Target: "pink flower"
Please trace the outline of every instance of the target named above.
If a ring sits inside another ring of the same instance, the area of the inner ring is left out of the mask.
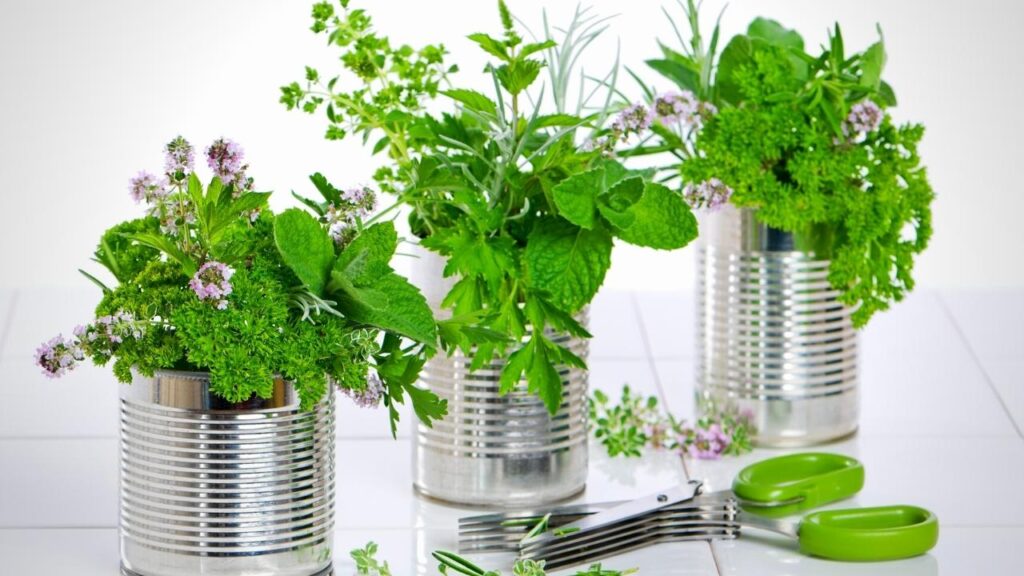
[[[712,178],[697,184],[688,184],[684,187],[683,194],[685,200],[694,208],[704,208],[710,211],[717,210],[727,203],[734,191],[717,178]]]
[[[346,388],[342,388],[342,392],[351,398],[356,405],[363,408],[377,408],[384,393],[384,385],[377,374],[372,373],[367,376],[367,384],[365,388],[361,390],[354,390]]]
[[[220,262],[211,261],[202,265],[189,282],[189,286],[196,294],[200,300],[209,300],[220,310],[226,309],[228,305],[227,296],[231,294],[233,290],[230,280],[234,273],[234,269]]]
[[[47,377],[54,378],[62,376],[75,368],[78,362],[84,359],[84,353],[79,345],[73,341],[64,339],[61,334],[38,346],[35,355],[36,363]]]
[[[696,430],[693,442],[688,448],[689,455],[698,459],[718,459],[731,443],[731,438],[724,434],[719,424],[713,424],[706,430],[700,429]]]
[[[206,150],[207,163],[210,168],[221,180],[225,184],[239,184],[240,174],[243,180],[245,175],[241,175],[245,168],[242,163],[244,156],[244,152],[240,145],[229,139],[222,138],[213,142]]]
[[[872,132],[878,129],[884,116],[882,109],[874,102],[867,99],[853,105],[844,125],[844,132],[852,131],[855,134]]]

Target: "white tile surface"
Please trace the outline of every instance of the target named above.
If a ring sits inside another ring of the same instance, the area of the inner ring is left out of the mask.
[[[0,349],[2,349],[4,340],[8,329],[12,311],[12,306],[16,297],[16,291],[9,289],[0,289]]]
[[[676,418],[688,420],[692,422],[696,416],[695,390],[696,382],[695,368],[696,364],[695,360],[687,359],[685,360],[655,360],[655,366],[658,379],[665,401],[665,406]]]
[[[58,334],[70,335],[75,325],[87,323],[93,319],[95,306],[101,301],[100,289],[91,286],[74,289],[46,288],[23,289],[18,292],[12,315],[9,321],[9,329],[0,357],[31,356],[40,343]]]
[[[46,378],[30,357],[9,357],[0,359],[0,438],[21,437],[79,438],[86,437],[117,437],[119,421],[118,383],[108,367],[97,367],[85,363],[60,379]]]
[[[461,509],[418,497],[413,491],[412,448],[410,440],[400,439],[396,441],[381,440],[339,441],[337,459],[339,469],[349,471],[338,475],[337,493],[355,496],[339,499],[337,506],[337,525],[342,529],[373,528],[389,529],[414,527],[421,529],[455,528],[459,517],[479,513],[479,509]],[[591,442],[590,467],[586,491],[576,501],[600,501],[619,500],[644,495],[686,480],[684,469],[676,455],[666,452],[654,453],[644,458],[609,458],[601,446]],[[387,462],[388,466],[373,466],[366,463]],[[379,498],[368,498],[361,495],[387,495]]]
[[[0,529],[0,573],[12,576],[54,576],[58,575],[79,576],[111,576],[118,573],[119,565],[118,538],[116,528],[98,529]]]
[[[645,359],[635,360],[612,360],[592,359],[588,363],[590,369],[589,378],[589,385],[591,390],[601,390],[614,399],[620,398],[622,386],[628,384],[633,391],[645,395],[659,395],[659,390],[650,361]]]
[[[942,292],[941,297],[975,353],[985,366],[994,361],[1024,361],[1024,290],[1001,290],[961,292]]]
[[[723,576],[757,575],[762,576],[861,576],[927,576],[973,574],[981,576],[1012,576],[1020,574],[1019,546],[1024,540],[1024,527],[944,527],[940,529],[939,542],[931,552],[923,556],[898,561],[865,563],[844,563],[803,556],[798,552],[796,544],[780,536],[751,532],[735,541],[720,541],[712,544]]]
[[[997,391],[1003,403],[1009,411],[1016,423],[1018,430],[1024,430],[1024,360],[1018,361],[991,361],[985,366],[985,370],[992,384]]]
[[[116,439],[7,440],[0,440],[0,462],[3,466],[0,476],[0,527],[116,527],[118,511],[118,443]]]
[[[638,306],[642,323],[645,328],[653,359],[670,359],[689,358],[697,356],[696,339],[697,301],[695,292],[690,291],[643,292],[638,299]]]
[[[642,359],[647,357],[640,326],[636,313],[631,292],[605,290],[599,292],[591,305],[589,330],[593,336],[590,345],[590,359]]]

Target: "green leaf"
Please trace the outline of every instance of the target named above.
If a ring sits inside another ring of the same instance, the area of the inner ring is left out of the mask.
[[[512,392],[517,387],[521,380],[523,375],[532,363],[533,357],[532,346],[527,344],[512,353],[508,358],[502,370],[499,380],[499,390],[501,394],[506,394]]]
[[[886,61],[886,55],[883,41],[879,41],[871,45],[861,56],[861,72],[860,85],[873,90],[879,90],[881,82],[881,77]]]
[[[602,167],[579,173],[567,178],[552,188],[552,195],[559,214],[568,221],[583,228],[591,229],[595,226],[596,212],[596,199],[603,189],[605,171]]]
[[[331,273],[332,298],[338,301],[338,310],[354,321],[396,333],[432,347],[436,345],[437,336],[436,325],[428,304],[419,290],[402,277],[392,272],[374,280],[370,284],[356,285],[340,271],[336,270]]]
[[[529,236],[524,256],[528,281],[531,286],[550,295],[552,303],[571,313],[575,312],[590,302],[602,283],[609,267],[612,247],[612,236],[603,229],[586,230],[559,218],[549,218],[539,220]]]
[[[527,59],[525,60],[515,60],[503,65],[499,67],[495,71],[500,83],[510,94],[515,95],[519,94],[531,85],[537,78],[543,66],[541,61]]]
[[[643,197],[645,186],[643,178],[639,177],[630,177],[617,182],[607,193],[598,199],[597,207],[601,215],[615,228],[620,230],[629,228],[636,222],[637,214],[633,210],[634,205]]]
[[[732,104],[739,104],[742,100],[743,95],[739,79],[740,74],[743,68],[751,64],[753,56],[753,47],[749,37],[742,35],[734,36],[723,50],[720,56],[716,76],[716,87],[719,99]]]
[[[464,89],[451,89],[440,93],[456,101],[461,103],[470,109],[492,117],[497,114],[497,107],[496,103],[486,96],[476,91]]]
[[[661,75],[675,83],[680,89],[687,90],[697,93],[700,93],[700,80],[698,72],[678,61],[666,59],[653,59],[646,60],[646,64]]]
[[[884,81],[881,81],[879,85],[878,94],[879,102],[877,103],[884,107],[892,107],[897,105],[897,99],[894,91],[891,85]]]
[[[340,272],[354,284],[360,286],[372,284],[376,280],[392,272],[390,261],[397,248],[398,238],[393,222],[381,222],[365,229],[349,243],[338,257],[333,266],[334,270]]]
[[[335,256],[333,242],[324,227],[311,215],[301,210],[294,208],[283,212],[276,217],[274,223],[274,239],[282,259],[310,291],[317,295],[323,295],[324,291]]]
[[[642,197],[627,211],[635,217],[633,223],[627,227],[618,229],[615,234],[623,240],[635,245],[668,250],[681,248],[697,237],[697,224],[696,219],[689,207],[679,194],[660,184],[654,183],[646,183]]]
[[[521,59],[540,51],[558,46],[554,40],[548,40],[543,42],[526,44],[520,50],[518,55]]]
[[[758,17],[753,20],[748,28],[747,35],[752,38],[758,38],[773,44],[800,51],[804,51],[804,42],[800,34],[792,30],[785,28],[781,24],[774,20]]]
[[[540,115],[532,123],[533,127],[539,129],[549,127],[572,127],[582,125],[585,121],[577,116],[566,114],[552,114],[550,115]]]
[[[168,237],[158,233],[137,233],[135,234],[128,234],[126,237],[143,245],[159,250],[181,266],[183,274],[189,277],[193,276],[198,270],[198,265],[194,259],[183,251]]]
[[[485,51],[503,61],[507,62],[509,58],[504,42],[491,37],[483,33],[475,33],[468,36],[467,38],[476,43]]]
[[[309,178],[319,192],[327,203],[340,204],[341,200],[341,192],[330,183],[320,172],[312,174]]]

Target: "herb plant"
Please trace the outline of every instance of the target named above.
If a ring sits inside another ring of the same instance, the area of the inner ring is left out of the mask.
[[[307,68],[305,81],[283,86],[281,101],[288,107],[311,113],[323,108],[329,123],[328,139],[359,135],[390,160],[374,177],[382,189],[397,195],[397,206],[408,207],[411,228],[425,247],[447,258],[444,274],[457,280],[442,304],[457,319],[472,318],[475,325],[491,333],[464,330],[445,339],[450,352],[456,347],[473,356],[472,368],[481,368],[497,357],[508,357],[499,379],[502,392],[513,390],[523,378],[553,413],[563,401],[559,365],[586,367],[583,360],[551,338],[551,330],[589,338],[577,317],[598,291],[609,267],[614,239],[657,249],[675,249],[684,246],[696,236],[696,220],[680,195],[651,180],[653,172],[629,170],[608,156],[609,144],[628,138],[645,121],[628,108],[615,115],[608,86],[614,83],[615,68],[572,102],[568,87],[581,51],[601,33],[603,22],[582,9],[556,42],[546,25],[544,37],[528,41],[521,35],[504,1],[498,3],[502,31],[496,36],[478,33],[468,37],[493,59],[484,71],[494,88],[490,95],[453,86],[451,74],[458,68],[444,64],[444,46],[398,47],[372,29],[369,15],[341,0],[337,5],[324,1],[313,6],[314,32],[326,34],[330,44],[340,49],[348,77],[323,78],[318,70]],[[444,97],[449,107],[438,115],[427,111],[427,105],[434,97]],[[549,83],[541,74],[547,68]]]
[[[881,78],[887,56],[882,38],[862,52],[849,54],[837,23],[820,55],[806,52],[802,36],[770,20],[758,18],[751,23],[746,34],[734,36],[718,55],[718,25],[705,48],[693,0],[682,6],[690,26],[689,42],[676,27],[681,52],[662,45],[662,58],[647,61],[652,68],[676,84],[680,91],[657,95],[647,88],[646,93],[654,111],[679,107],[690,111],[679,122],[658,122],[653,128],[656,144],[639,145],[631,154],[670,152],[681,161],[663,171],[682,180],[684,197],[693,205],[713,209],[726,203],[756,209],[758,219],[770,226],[812,237],[816,256],[831,260],[829,279],[843,303],[856,308],[852,318],[855,326],[863,326],[875,313],[902,299],[913,286],[913,259],[926,248],[931,234],[931,205],[934,195],[917,151],[924,129],[918,124],[896,124],[886,110],[897,103],[892,87]]]
[[[161,178],[143,171],[129,184],[132,197],[146,206],[146,216],[117,225],[104,234],[93,258],[110,272],[117,284],[109,285],[86,273],[104,291],[93,322],[75,329],[72,339],[59,336],[40,347],[35,358],[48,376],[61,376],[89,356],[99,366],[113,361],[113,370],[119,381],[130,383],[134,372],[151,377],[157,369],[208,371],[213,392],[231,403],[270,395],[278,377],[293,383],[306,409],[317,403],[332,382],[363,405],[387,404],[394,428],[398,415],[395,406],[408,394],[419,417],[428,422],[445,414],[446,403],[414,384],[425,358],[437,348],[438,330],[423,295],[388,266],[398,242],[392,222],[363,222],[373,203],[372,193],[363,189],[339,192],[317,174],[311,180],[327,199],[324,213],[317,216],[292,208],[275,216],[267,207],[268,193],[254,191],[240,146],[228,140],[217,140],[206,151],[206,159],[215,176],[204,186],[194,170],[193,146],[180,136],[167,145],[165,170]]]
[[[655,395],[645,398],[635,393],[625,384],[618,404],[613,404],[607,395],[596,389],[590,399],[590,420],[591,428],[610,456],[641,457],[645,448],[674,450],[685,456],[701,459],[716,459],[723,455],[741,455],[751,451],[751,439],[755,431],[748,415],[740,413],[733,408],[725,409],[709,404],[702,406],[699,412],[704,415],[692,426],[684,420],[679,420],[662,410]]]

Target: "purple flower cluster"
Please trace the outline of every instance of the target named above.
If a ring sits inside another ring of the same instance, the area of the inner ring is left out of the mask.
[[[688,184],[684,187],[683,192],[684,199],[694,208],[704,208],[710,211],[714,211],[720,208],[728,202],[733,192],[733,190],[717,178],[712,178],[697,184]]]
[[[169,142],[165,147],[165,172],[170,180],[177,182],[181,182],[185,180],[187,176],[194,171],[194,150],[191,144],[180,135]]]
[[[627,138],[632,134],[641,134],[651,127],[654,119],[654,114],[644,104],[638,103],[629,106],[620,112],[612,124],[612,131],[621,138]]]
[[[654,114],[660,123],[666,125],[681,124],[686,127],[693,129],[699,129],[706,119],[717,113],[717,108],[711,103],[699,101],[693,92],[687,90],[680,92],[668,92],[655,97],[652,107]]]
[[[136,203],[145,202],[148,204],[154,204],[159,202],[168,195],[168,181],[165,179],[159,179],[155,176],[145,171],[140,171],[137,175],[130,180],[130,194],[132,198]]]
[[[230,139],[220,138],[212,143],[206,150],[207,164],[214,173],[226,185],[234,185],[234,193],[236,197],[251,187],[252,180],[245,175],[248,166],[243,164],[244,151],[240,145]]]
[[[126,339],[141,339],[145,333],[145,323],[137,321],[131,313],[120,311],[113,315],[99,317],[91,324],[74,328],[74,339],[66,339],[59,335],[40,346],[36,352],[36,362],[48,377],[59,377],[74,369],[78,362],[84,360],[86,354],[94,355],[111,356]]]
[[[368,187],[362,186],[349,189],[341,192],[341,201],[337,204],[332,203],[328,205],[325,216],[329,229],[329,233],[336,243],[343,244],[350,240],[357,220],[364,218],[372,212],[376,205],[376,193]]]
[[[48,377],[53,378],[59,377],[74,369],[78,362],[84,359],[84,352],[79,344],[72,340],[64,339],[62,335],[58,335],[38,347],[35,354],[36,362],[42,369],[44,374]]]
[[[189,286],[196,294],[200,300],[211,300],[217,309],[223,310],[228,306],[227,296],[231,294],[233,289],[230,280],[234,273],[232,268],[220,262],[210,261],[202,265],[189,282]]]
[[[722,455],[732,442],[731,438],[723,432],[721,426],[716,423],[711,425],[706,429],[698,429],[694,431],[692,437],[685,442],[687,454],[695,458],[709,460],[717,459]],[[681,440],[680,444],[685,444]]]
[[[359,390],[355,390],[346,388],[342,388],[342,392],[351,398],[356,405],[363,408],[375,408],[379,406],[380,402],[384,395],[384,385],[377,374],[371,373],[367,378],[366,388]]]
[[[844,130],[848,135],[852,132],[853,135],[869,133],[878,129],[885,114],[877,104],[870,100],[864,100],[853,105],[844,125]]]

